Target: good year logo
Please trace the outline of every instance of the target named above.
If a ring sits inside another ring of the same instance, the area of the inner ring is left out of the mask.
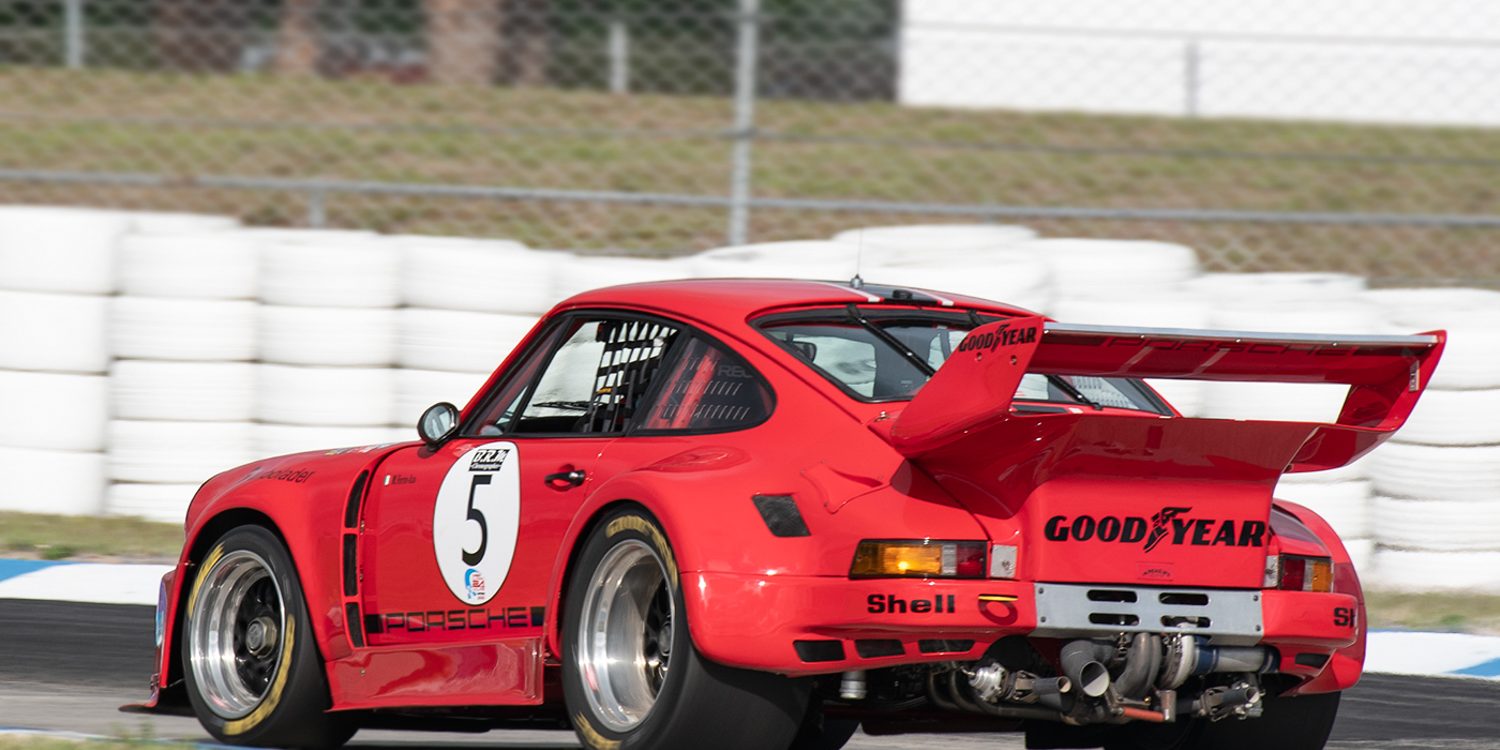
[[[1263,547],[1268,525],[1264,521],[1202,518],[1189,517],[1192,507],[1169,506],[1162,509],[1148,519],[1140,516],[1101,516],[1083,515],[1075,516],[1057,515],[1049,519],[1044,526],[1044,535],[1050,541],[1095,541],[1126,544],[1144,543],[1145,552],[1150,552],[1166,541],[1173,545],[1204,546]]]
[[[1012,346],[1032,343],[1036,341],[1038,330],[1036,326],[1011,329],[1007,323],[991,331],[969,335],[962,340],[957,348],[957,352],[980,351],[993,351],[1002,346]]]

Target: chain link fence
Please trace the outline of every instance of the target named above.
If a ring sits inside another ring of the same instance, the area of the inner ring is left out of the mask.
[[[943,221],[1025,223],[1048,235],[1167,239],[1195,246],[1212,270],[1341,270],[1392,283],[1500,282],[1500,8],[1473,0],[1205,0],[1195,3],[1165,0],[529,0],[0,0],[0,201],[226,212],[259,224],[369,227],[389,232],[506,236],[540,247],[676,254],[728,243],[819,237],[854,226]]]

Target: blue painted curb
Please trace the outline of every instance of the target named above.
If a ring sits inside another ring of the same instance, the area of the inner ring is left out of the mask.
[[[16,577],[54,566],[69,564],[65,562],[53,561],[6,559],[0,557],[0,581]]]

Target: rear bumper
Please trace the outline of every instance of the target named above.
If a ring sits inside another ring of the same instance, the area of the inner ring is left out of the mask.
[[[1109,587],[1134,591],[1142,606],[1137,627],[1107,627],[1082,633],[1048,613],[1049,622],[1039,622],[1037,590],[1050,584],[992,580],[938,581],[893,579],[851,580],[842,578],[683,572],[682,579],[695,646],[709,659],[732,666],[795,675],[821,674],[915,663],[976,660],[999,638],[1018,635],[1040,638],[1096,637],[1125,631],[1176,632],[1174,628],[1146,626],[1161,621],[1159,612],[1144,605],[1164,592],[1202,592],[1228,601],[1215,612],[1233,618],[1236,633],[1217,642],[1271,645],[1283,653],[1283,670],[1305,679],[1316,675],[1325,666],[1310,656],[1297,661],[1298,653],[1328,655],[1355,642],[1362,627],[1355,617],[1345,624],[1340,612],[1358,607],[1354,596],[1336,593]],[[1130,609],[1117,601],[1108,609],[1117,615]],[[1213,624],[1193,631],[1214,637]],[[1088,610],[1074,614],[1088,621]]]

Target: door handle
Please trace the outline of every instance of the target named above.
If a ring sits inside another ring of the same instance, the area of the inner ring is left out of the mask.
[[[554,489],[562,490],[582,485],[586,479],[586,472],[580,468],[546,475],[543,482]]]

